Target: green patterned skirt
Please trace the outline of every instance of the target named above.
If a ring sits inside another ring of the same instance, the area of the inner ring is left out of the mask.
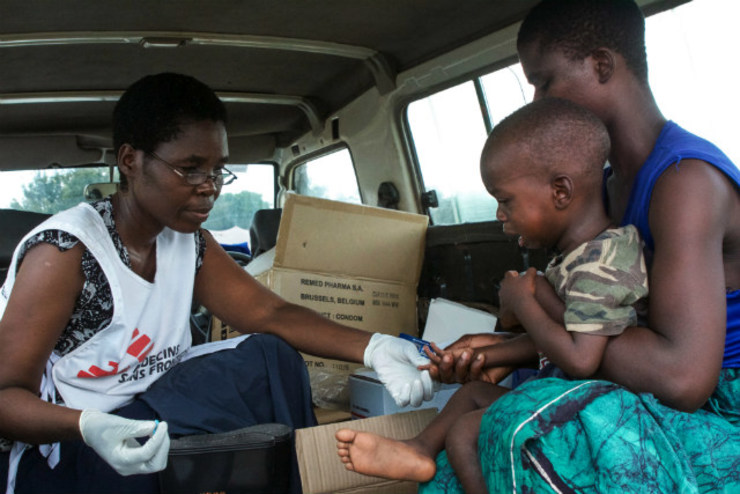
[[[501,398],[487,410],[482,420],[479,441],[479,455],[490,493],[670,493],[740,493],[740,372],[736,369],[724,369],[715,393],[705,407],[694,413],[683,413],[662,405],[650,394],[637,395],[616,384],[598,380],[576,381],[554,378],[541,378],[526,383]],[[421,494],[463,494],[462,489],[443,451],[437,458],[437,473],[432,481],[420,486]]]

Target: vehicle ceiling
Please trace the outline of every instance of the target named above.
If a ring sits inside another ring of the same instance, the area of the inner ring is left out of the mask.
[[[146,74],[168,71],[190,74],[210,85],[225,99],[230,117],[229,136],[267,136],[280,147],[321,124],[324,118],[373,86],[384,92],[392,89],[397,73],[521,19],[535,1],[485,0],[281,0],[277,1],[237,0],[151,0],[131,2],[104,0],[0,0],[0,147],[11,147],[9,136],[57,135],[86,136],[75,140],[96,148],[109,142],[110,117],[115,100],[128,85]],[[58,159],[43,156],[42,149],[34,149],[32,162],[18,163],[22,156],[28,161],[28,137],[19,141],[26,150],[9,150],[17,163],[10,164],[0,149],[0,167],[38,167]],[[45,140],[49,148],[59,147],[64,139]]]
[[[74,141],[74,146],[97,148],[110,146],[110,117],[115,100],[128,85],[146,74],[170,71],[190,74],[212,86],[226,102],[230,116],[229,137],[268,141],[273,146],[285,146],[304,133],[322,128],[324,118],[373,86],[382,94],[393,89],[397,74],[434,57],[520,20],[537,0],[208,0],[144,0],[132,2],[105,0],[0,0],[0,168],[38,168],[57,161],[67,166],[90,160],[96,154],[65,154],[65,143]]]

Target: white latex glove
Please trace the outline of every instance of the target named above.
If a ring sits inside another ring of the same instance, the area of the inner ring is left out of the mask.
[[[386,387],[398,406],[402,407],[410,404],[415,407],[419,406],[423,401],[430,400],[434,394],[433,382],[427,370],[419,371],[416,366],[427,364],[429,360],[419,354],[417,347],[409,341],[390,335],[374,333],[364,352],[364,365],[376,371],[380,380]]]
[[[132,420],[94,410],[83,410],[79,422],[80,429],[84,442],[94,450],[115,470],[123,476],[158,472],[166,467],[170,445],[167,423],[147,420]],[[142,445],[134,438],[153,435]]]

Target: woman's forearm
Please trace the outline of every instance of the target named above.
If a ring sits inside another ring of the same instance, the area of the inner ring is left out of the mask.
[[[631,327],[619,336],[609,338],[599,371],[596,376],[622,385],[635,392],[645,392],[653,394],[663,403],[676,409],[691,412],[695,411],[705,403],[716,385],[721,367],[721,360],[717,361],[714,369],[699,369],[689,354],[681,358],[679,346],[649,328],[641,327]]]
[[[310,309],[286,302],[273,312],[263,330],[281,337],[298,350],[321,357],[336,359],[352,362],[363,362],[364,351],[368,343],[372,333],[338,324],[322,316]]]
[[[32,444],[40,444],[51,443],[62,440],[81,439],[79,428],[79,421],[80,411],[65,407],[45,402],[24,388],[8,387],[0,391],[0,437],[12,440],[16,440]]]

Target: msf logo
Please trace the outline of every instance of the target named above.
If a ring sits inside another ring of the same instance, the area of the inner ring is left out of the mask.
[[[130,343],[127,349],[126,353],[140,362],[144,360],[151,350],[153,346],[151,338],[135,329],[132,335]],[[130,365],[123,368],[119,369],[120,362],[108,361],[108,369],[101,368],[96,365],[91,365],[88,370],[79,370],[77,377],[82,378],[98,378],[116,374],[116,373],[125,371]]]

